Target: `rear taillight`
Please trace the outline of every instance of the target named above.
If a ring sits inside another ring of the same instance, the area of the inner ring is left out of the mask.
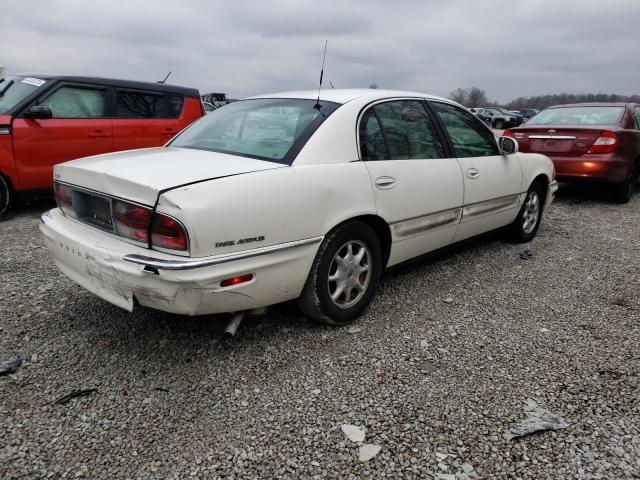
[[[152,209],[119,200],[113,200],[113,219],[116,227],[117,233],[121,236],[146,244],[148,243],[148,228],[152,213]]]
[[[152,246],[157,247],[174,250],[179,250],[186,251],[188,248],[187,234],[185,230],[179,222],[163,214],[156,213],[153,217],[151,228],[151,242]]]
[[[614,132],[608,131],[602,131],[600,135],[592,145],[587,152],[589,154],[602,154],[611,153],[615,151],[618,146],[619,141],[617,136]]]
[[[76,216],[72,206],[71,189],[70,187],[64,184],[58,182],[54,182],[54,196],[59,208],[67,215],[71,216],[75,218]]]
[[[513,135],[510,129],[505,130],[502,134],[502,136],[511,137],[513,137]]]

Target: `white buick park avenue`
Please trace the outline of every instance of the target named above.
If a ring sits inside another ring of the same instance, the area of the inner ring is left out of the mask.
[[[480,234],[503,228],[514,241],[527,242],[537,234],[544,206],[551,202],[557,189],[552,162],[544,155],[519,153],[516,140],[505,137],[498,139],[481,121],[454,102],[425,94],[377,90],[328,90],[317,97],[317,92],[293,92],[256,97],[222,107],[188,127],[164,147],[113,153],[59,164],[54,169],[55,196],[58,207],[42,215],[41,230],[59,269],[84,288],[107,301],[130,311],[137,305],[187,315],[251,311],[296,298],[305,315],[332,325],[346,324],[359,316],[372,300],[384,269]]]

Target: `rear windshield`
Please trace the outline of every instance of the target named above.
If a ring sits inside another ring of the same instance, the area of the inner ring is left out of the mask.
[[[624,113],[625,107],[619,106],[587,106],[583,107],[570,107],[550,108],[539,113],[527,122],[527,126],[534,125],[615,125],[619,123]]]
[[[47,82],[37,78],[10,76],[0,83],[0,114],[4,114],[8,112],[12,109],[28,96]]]
[[[208,150],[287,164],[291,164],[302,146],[328,115],[340,105],[334,103],[321,101],[317,109],[315,100],[293,99],[255,99],[236,102],[217,109],[195,123],[176,138],[170,145],[174,147],[190,148]]]

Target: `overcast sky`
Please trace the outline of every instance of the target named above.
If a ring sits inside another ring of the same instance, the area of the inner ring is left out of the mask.
[[[328,40],[324,85],[331,81],[336,88],[366,87],[375,82],[382,88],[413,90],[446,96],[456,87],[478,86],[486,91],[489,98],[504,102],[518,97],[549,93],[597,93],[640,94],[640,0],[437,0],[330,0],[224,1],[190,0],[0,0],[0,63],[9,73],[28,72],[65,73],[157,81],[173,70],[169,83],[198,87],[202,92],[221,91],[238,98],[261,93],[317,87],[324,40]]]

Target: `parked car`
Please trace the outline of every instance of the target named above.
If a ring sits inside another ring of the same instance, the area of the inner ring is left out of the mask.
[[[474,113],[477,117],[481,119],[484,123],[490,127],[492,126],[493,120],[493,116],[484,113],[483,109],[477,108]]]
[[[520,109],[519,113],[525,120],[525,121],[540,112],[538,111],[540,110],[527,108],[528,109]]]
[[[204,110],[205,110],[205,114],[208,114],[216,110],[217,108],[216,106],[208,102],[203,102]]]
[[[551,161],[545,155],[517,153],[517,143],[511,137],[500,140],[472,114],[449,100],[423,94],[380,90],[336,90],[322,91],[321,100],[316,100],[317,91],[285,93],[258,97],[227,105],[190,126],[165,147],[112,154],[64,163],[55,167],[55,191],[58,207],[42,216],[41,230],[60,270],[95,295],[130,311],[137,305],[188,315],[246,311],[297,298],[304,313],[317,320],[336,325],[354,320],[372,300],[383,270],[440,248],[506,226],[515,241],[530,241],[537,233],[544,205],[552,201],[557,186]]]
[[[483,118],[488,118],[488,124],[493,128],[500,130],[517,126],[523,123],[523,117],[517,114],[511,113],[499,107],[488,107],[482,109],[479,115]]]
[[[204,114],[198,90],[162,84],[126,81],[101,78],[39,75],[8,76],[0,85],[0,215],[5,211],[13,196],[39,193],[52,187],[52,169],[55,164],[82,157],[116,151],[163,145],[182,129]]]
[[[608,183],[611,187],[616,201],[627,203],[631,198],[638,180],[640,169],[640,106],[636,104],[614,103],[591,103],[554,106],[544,110],[529,120],[525,126],[504,132],[519,142],[521,151],[546,154],[553,160],[558,179],[562,181],[574,182],[587,180]]]

